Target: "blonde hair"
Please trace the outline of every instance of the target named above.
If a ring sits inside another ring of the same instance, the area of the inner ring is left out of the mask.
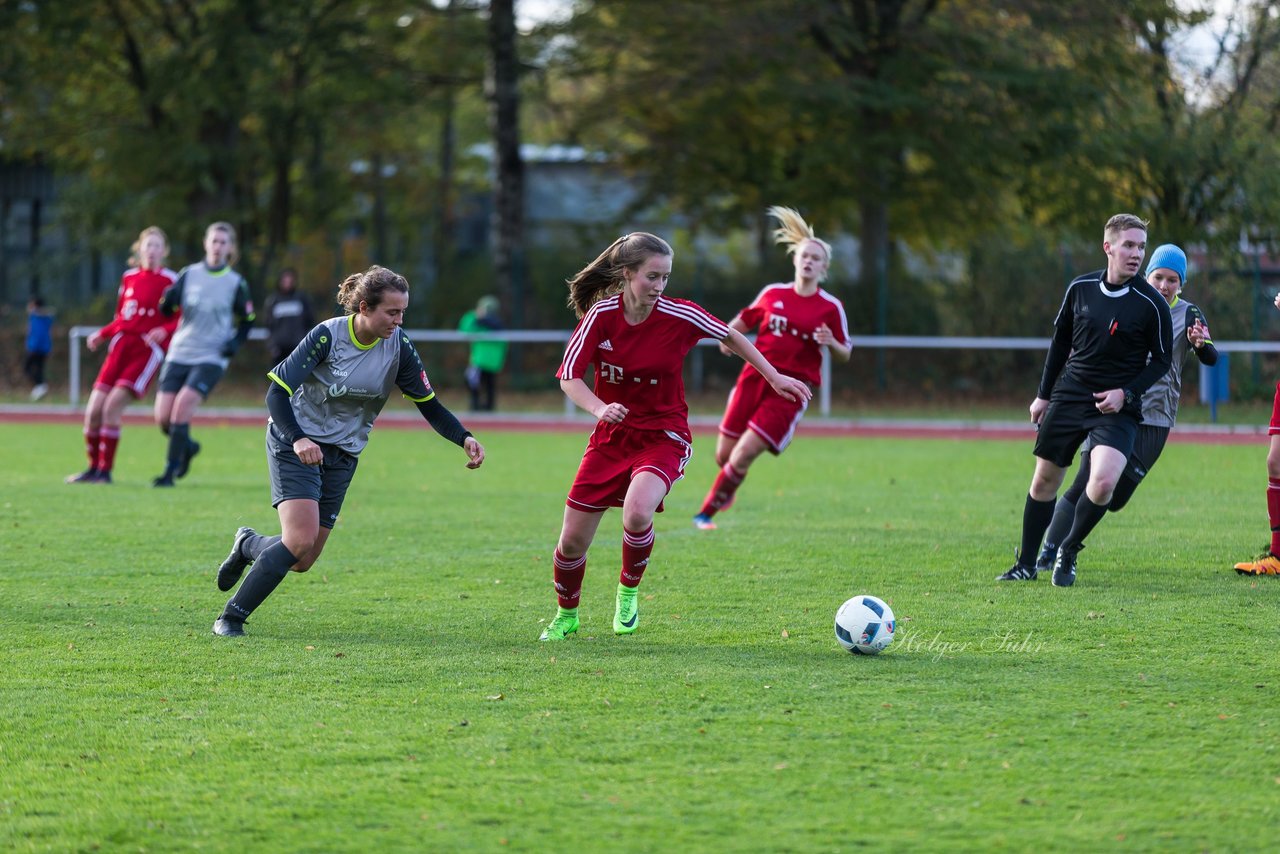
[[[164,245],[164,251],[161,257],[162,263],[169,253],[169,243],[166,233],[160,228],[156,226],[150,226],[142,230],[130,248],[130,255],[128,261],[129,267],[141,267],[143,262],[141,250],[142,244],[148,237],[157,236]]]
[[[227,262],[228,266],[234,266],[239,257],[237,234],[236,229],[228,222],[222,221],[218,221],[210,224],[206,229],[205,238],[207,240],[210,234],[215,231],[223,231],[228,235],[230,244],[227,257]]]
[[[795,209],[777,205],[768,207],[766,213],[778,221],[779,225],[773,232],[774,242],[786,246],[788,255],[794,255],[804,242],[814,242],[823,248],[829,265],[832,255],[831,245],[816,236],[812,228]],[[819,281],[825,281],[825,272]]]
[[[376,308],[382,301],[385,294],[390,291],[409,294],[409,287],[407,281],[403,276],[385,267],[375,265],[362,272],[349,275],[339,286],[337,301],[349,315],[359,311],[360,302],[364,302],[369,309]]]
[[[617,239],[592,262],[567,281],[569,288],[568,306],[574,310],[577,317],[581,318],[599,300],[621,291],[624,286],[623,270],[637,271],[650,257],[657,255],[673,257],[673,250],[667,242],[653,234],[642,232],[633,232]]]
[[[1104,226],[1104,242],[1111,242],[1123,231],[1136,228],[1147,232],[1149,223],[1135,215],[1124,213],[1113,215]]]

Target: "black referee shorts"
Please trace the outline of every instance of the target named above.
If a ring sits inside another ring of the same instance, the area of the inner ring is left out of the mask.
[[[1159,458],[1167,441],[1172,428],[1145,424],[1140,424],[1133,449],[1128,458],[1127,464],[1122,476],[1140,483]],[[1087,454],[1094,444],[1091,437],[1082,447],[1082,455]]]
[[[1040,423],[1033,454],[1063,468],[1070,466],[1078,450],[1087,437],[1094,446],[1101,445],[1115,448],[1127,457],[1132,453],[1140,423],[1126,412],[1107,414],[1099,412],[1092,401],[1051,400]]]

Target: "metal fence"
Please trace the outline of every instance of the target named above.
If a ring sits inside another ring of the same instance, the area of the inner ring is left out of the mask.
[[[935,336],[855,336],[849,338],[856,351],[883,353],[888,350],[1018,351],[1047,351],[1049,338]],[[469,334],[451,330],[405,329],[405,333],[416,343],[454,343],[463,344],[480,339],[498,339],[513,343],[538,344],[565,344],[571,336],[571,330],[510,330],[482,335]],[[99,328],[95,326],[74,326],[69,331],[69,404],[78,407],[81,397],[83,348],[80,342]],[[1214,341],[1215,347],[1222,353],[1280,353],[1280,342],[1242,341]],[[817,404],[820,415],[827,416],[831,411],[832,368],[830,359],[824,350]],[[267,339],[267,330],[255,327],[250,333],[250,340],[263,341]],[[572,414],[575,406],[566,397],[564,405],[566,414]],[[697,373],[702,371],[700,359],[694,359],[693,370]],[[705,347],[718,345],[714,340],[706,339],[699,343]]]

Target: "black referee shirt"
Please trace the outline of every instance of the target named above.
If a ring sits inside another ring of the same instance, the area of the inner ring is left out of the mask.
[[[1170,368],[1172,360],[1172,321],[1167,301],[1139,274],[1118,286],[1105,283],[1105,269],[1077,277],[1069,286],[1055,322],[1055,328],[1038,392],[1039,397],[1049,400],[1056,387],[1060,399],[1092,399],[1092,393],[1121,388],[1139,397]]]

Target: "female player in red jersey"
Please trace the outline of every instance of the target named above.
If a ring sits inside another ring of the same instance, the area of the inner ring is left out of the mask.
[[[795,281],[769,285],[728,324],[741,333],[758,327],[756,345],[771,363],[815,387],[820,383],[821,352],[825,346],[837,361],[848,362],[851,351],[847,322],[842,302],[818,286],[826,278],[831,255],[830,245],[815,236],[812,229],[795,209],[773,206],[767,212],[781,224],[773,236],[794,257]],[[714,514],[730,506],[752,463],[765,451],[778,455],[788,446],[807,405],[807,399],[785,400],[771,392],[764,379],[751,365],[745,365],[729,398],[719,430],[715,459],[720,470],[693,523],[701,530],[715,529]]]
[[[1280,576],[1280,382],[1277,382],[1272,415],[1269,426],[1269,449],[1266,461],[1268,484],[1266,495],[1266,504],[1270,523],[1271,539],[1268,547],[1257,559],[1234,564],[1234,570],[1243,575],[1257,575]],[[1274,299],[1275,308],[1280,309],[1280,293]]]
[[[178,274],[162,265],[168,254],[167,236],[160,228],[152,226],[143,230],[131,249],[130,268],[123,275],[119,289],[117,310],[112,321],[88,337],[86,342],[90,351],[96,351],[104,340],[109,342],[106,358],[97,376],[85,410],[84,432],[88,469],[67,479],[67,483],[109,483],[119,440],[123,413],[129,402],[143,397],[163,362],[170,339],[180,320],[180,316],[165,317],[159,308],[163,292],[175,282]]]
[[[637,590],[654,545],[653,515],[663,510],[663,500],[693,454],[682,376],[684,357],[703,338],[716,338],[755,367],[777,394],[789,400],[808,401],[811,392],[803,382],[780,374],[744,336],[690,301],[663,296],[672,271],[672,248],[653,234],[637,232],[621,237],[569,281],[570,305],[580,318],[556,375],[567,397],[598,420],[570,491],[552,566],[559,610],[539,639],[562,640],[579,629],[578,606],[588,550],[605,510],[612,506],[623,508],[622,564],[613,625],[616,634],[632,634],[638,626]],[[589,365],[595,364],[594,392],[583,380]]]

